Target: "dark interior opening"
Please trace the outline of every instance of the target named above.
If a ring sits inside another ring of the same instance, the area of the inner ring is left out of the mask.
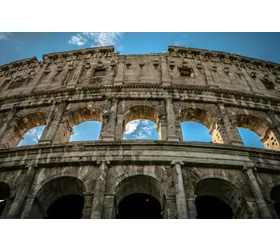
[[[82,216],[83,207],[84,203],[84,197],[83,197],[79,195],[67,195],[59,198],[55,201],[52,204],[48,209],[47,211],[47,215],[46,219],[80,219]]]
[[[278,186],[274,186],[271,191],[270,196],[271,200],[275,201],[274,202],[274,207],[277,214],[278,218],[280,218],[280,185],[276,185]]]
[[[233,217],[233,213],[231,209],[225,202],[218,198],[213,196],[209,196],[205,195],[206,196],[200,196],[196,198],[197,219],[232,219]]]
[[[145,194],[141,193],[137,193],[128,196],[123,199],[120,203],[118,207],[119,214],[115,217],[118,219],[162,219],[161,211],[162,213],[161,205],[157,199],[150,195]]]
[[[9,187],[6,183],[2,182],[0,182],[0,216],[1,216],[3,212],[6,205],[7,199],[5,198],[9,197],[10,193],[10,191]]]
[[[6,198],[4,197],[0,197],[0,216],[1,216],[3,212],[6,205]]]

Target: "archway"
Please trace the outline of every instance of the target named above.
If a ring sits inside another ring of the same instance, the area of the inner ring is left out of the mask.
[[[159,136],[157,130],[157,126],[153,121],[140,119],[138,120],[134,120],[127,123],[125,127],[125,131],[123,137],[124,140],[158,140]]]
[[[239,126],[238,131],[242,140],[244,144],[244,146],[251,147],[261,148],[265,148],[263,143],[262,143],[258,134],[254,132],[249,129],[244,128],[240,127]]]
[[[274,200],[274,207],[277,214],[278,218],[280,218],[280,185],[278,185],[274,186],[271,190],[270,194],[270,198],[273,202]]]
[[[244,129],[240,134],[242,139],[245,145],[263,148],[263,146],[268,149],[279,150],[280,150],[280,144],[275,133],[271,129],[271,125],[266,119],[262,118],[249,114],[240,114],[236,115],[236,125],[239,129],[238,129],[240,133],[240,127],[241,128],[249,129],[244,133]],[[247,131],[250,130],[254,132],[260,138],[260,142],[257,141],[256,137],[257,136]],[[251,142],[248,143],[247,138],[249,137]]]
[[[0,218],[5,208],[7,201],[7,199],[10,195],[10,189],[8,184],[4,182],[0,182]]]
[[[242,211],[245,207],[245,200],[241,190],[231,183],[222,179],[214,178],[208,178],[200,181],[196,186],[195,191],[196,196],[197,194],[196,200],[197,218],[202,219],[225,219],[238,218],[242,215]]]
[[[65,141],[80,141],[95,140],[99,140],[100,137],[101,127],[105,125],[102,122],[102,113],[100,109],[96,107],[83,107],[85,108],[80,108],[71,112],[67,115],[70,127],[70,133],[66,133],[64,140]]]
[[[214,130],[213,126],[216,124],[214,116],[206,110],[198,108],[185,108],[180,111],[181,126],[183,137],[183,141],[187,141],[208,142],[223,143],[223,140],[219,130],[216,127]],[[212,133],[209,135],[211,129]]]
[[[82,181],[77,178],[67,176],[54,179],[45,184],[38,192],[34,200],[30,213],[28,217],[31,218],[38,218],[61,219],[77,219],[82,217],[82,213],[84,202],[84,196],[83,194],[85,190]]]
[[[143,139],[154,140],[161,139],[161,132],[160,121],[158,115],[158,111],[154,108],[150,106],[144,105],[138,105],[132,107],[124,113],[123,134],[123,139]]]
[[[102,123],[98,121],[87,121],[82,123],[81,123],[73,127],[73,133],[70,138],[70,141],[80,141],[95,140],[99,140]]]
[[[127,178],[120,182],[116,188],[115,203],[115,210],[116,218],[125,219],[158,219],[162,218],[162,208],[163,196],[160,183],[154,178],[149,176],[143,175],[136,175]]]
[[[192,122],[182,122],[181,125],[183,137],[183,141],[206,142],[212,142],[212,138],[209,134],[209,130],[207,127],[200,123],[191,121]]]
[[[19,142],[18,146],[22,146],[33,145],[38,144],[38,143],[43,132],[46,126],[38,126],[31,129],[24,134],[23,139]]]
[[[3,139],[4,145],[4,146],[9,147],[17,147],[25,134],[29,131],[31,131],[31,136],[34,131],[34,130],[31,130],[35,128],[35,131],[40,126],[46,126],[47,122],[47,115],[43,112],[40,112],[36,113],[32,113],[20,118],[16,119],[11,125],[11,129],[8,130]],[[37,143],[38,139],[39,138],[34,137]],[[43,132],[43,128],[39,129],[42,130],[40,133]],[[30,145],[34,143],[32,143],[31,144],[27,144]],[[32,138],[31,141],[32,142]]]
[[[201,196],[197,197],[196,201],[197,215],[197,219],[231,219],[233,218],[233,214],[232,210],[229,206],[229,205],[219,198],[212,196],[204,195],[206,196]]]

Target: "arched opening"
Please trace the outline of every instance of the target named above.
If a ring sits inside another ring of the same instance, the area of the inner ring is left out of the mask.
[[[239,127],[238,130],[239,133],[242,140],[244,144],[244,146],[251,147],[261,148],[265,148],[263,143],[262,143],[258,134],[248,129]]]
[[[205,142],[212,142],[212,138],[209,134],[209,130],[207,127],[200,123],[196,122],[182,122],[181,125],[183,137],[183,141]]]
[[[40,137],[44,129],[44,125],[45,127],[47,123],[47,116],[46,114],[42,112],[37,112],[39,113],[32,113],[18,119],[13,122],[11,127],[4,136],[3,140],[6,147],[15,147],[19,146],[37,144],[38,142],[38,137]],[[26,144],[24,143],[29,142]]]
[[[161,205],[157,199],[152,196],[147,194],[138,193],[127,196],[120,203],[118,207],[119,212],[116,218],[119,219],[162,219],[161,210],[162,212]]]
[[[222,200],[214,196],[210,196],[204,195],[206,196],[201,196],[196,199],[197,217],[197,219],[232,219],[233,217],[233,213],[231,207]]]
[[[134,106],[125,112],[124,116],[123,139],[130,140],[136,140],[140,139],[145,140],[156,140],[161,139],[160,126],[160,122],[157,111],[155,108],[145,105],[137,105],[139,106]]]
[[[19,142],[18,146],[22,146],[33,145],[38,144],[38,143],[43,132],[45,128],[45,126],[38,126],[36,127],[31,129],[27,132],[24,134],[23,139]]]
[[[238,130],[243,141],[245,146],[248,146],[260,148],[264,148],[275,150],[279,150],[280,148],[279,142],[276,135],[274,133],[272,129],[271,131],[270,125],[268,121],[262,118],[257,117],[249,114],[239,114],[237,115],[236,116],[236,124],[238,128]],[[248,130],[244,130],[244,128],[246,129]]]
[[[28,217],[31,218],[38,218],[61,219],[77,219],[82,217],[82,214],[84,202],[84,196],[83,194],[85,190],[82,181],[74,177],[60,177],[50,181],[43,186],[38,192],[34,200],[30,213]]]
[[[274,200],[274,207],[277,214],[278,218],[280,218],[280,185],[278,185],[274,186],[271,190],[270,194],[270,198],[273,202]]]
[[[159,136],[158,137],[157,126],[153,121],[147,120],[134,120],[129,122],[128,122],[125,127],[125,131],[123,137],[123,139],[128,140],[158,140]]]
[[[70,138],[70,141],[80,141],[95,140],[99,140],[102,123],[98,121],[88,121],[79,124],[73,127],[73,133]]]
[[[116,218],[123,219],[158,219],[162,218],[162,208],[163,196],[160,183],[154,178],[149,176],[141,175],[135,175],[137,176],[132,176],[125,179],[119,183],[116,189],[115,202],[115,210]]]
[[[10,190],[9,185],[3,182],[0,182],[0,216],[1,216],[5,208],[7,201],[7,199],[10,195]]]
[[[84,202],[84,197],[80,195],[67,195],[59,198],[51,204],[51,205],[47,210],[47,219],[79,219],[82,217],[82,213]]]
[[[100,109],[95,107],[85,107],[75,110],[68,114],[68,118],[70,127],[70,133],[66,133],[66,138],[64,138],[64,141],[80,141],[95,140],[99,140],[100,136],[101,128],[103,126],[102,119],[102,113]]]
[[[223,219],[240,218],[244,211],[246,202],[240,189],[231,183],[222,179],[214,178],[208,178],[200,181],[196,186],[195,191],[196,196],[197,194],[196,200],[197,218],[202,219]]]
[[[183,136],[183,141],[207,142],[223,143],[223,141],[219,132],[219,130],[215,129],[212,130],[216,133],[213,133],[214,138],[209,134],[210,130],[211,127],[215,124],[215,120],[212,114],[209,112],[205,110],[198,108],[186,108],[182,110],[181,109],[180,115],[182,132]]]

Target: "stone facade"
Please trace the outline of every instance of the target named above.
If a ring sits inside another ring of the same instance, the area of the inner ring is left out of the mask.
[[[125,197],[137,193],[152,195],[160,204],[162,218],[199,218],[197,208],[198,198],[206,196],[217,197],[229,206],[234,218],[278,218],[277,209],[280,199],[280,65],[228,53],[170,46],[167,53],[140,55],[118,55],[113,46],[95,48],[44,55],[41,63],[35,57],[0,66],[0,201],[1,218],[45,218],[52,203],[62,196],[77,195],[84,198],[81,218],[116,218],[120,203]],[[136,119],[149,119],[158,125],[159,141],[124,141],[123,136],[126,123]],[[195,121],[207,126],[214,143],[202,143],[186,142],[182,140],[181,121]],[[103,122],[99,141],[69,142],[72,132],[72,127],[88,120]],[[259,135],[266,149],[245,148],[236,127],[248,128]],[[18,143],[27,131],[39,125],[46,125],[38,145],[17,147]]]

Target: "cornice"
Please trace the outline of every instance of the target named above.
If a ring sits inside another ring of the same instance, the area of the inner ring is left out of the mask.
[[[198,95],[204,92],[212,93],[221,95],[215,97],[226,98],[232,98],[244,100],[244,101],[250,99],[257,103],[270,104],[276,106],[278,106],[280,102],[280,99],[270,97],[235,91],[225,90],[227,89],[214,88],[203,86],[194,86],[190,85],[184,86],[178,85],[166,86],[158,85],[142,84],[137,85],[105,86],[83,87],[79,88],[63,89],[44,91],[18,95],[8,96],[0,98],[0,104],[3,105],[9,103],[15,103],[21,101],[26,101],[34,99],[37,100],[51,97],[56,98],[60,97],[65,98],[65,96],[72,96],[76,94],[80,94],[82,92],[89,92],[89,94],[95,93],[103,95],[102,97],[106,96],[106,93],[109,89],[111,94],[115,92],[120,94],[120,90],[125,89],[144,89],[167,90],[171,95],[170,90],[174,91],[174,95],[176,91],[186,91],[192,94]]]

